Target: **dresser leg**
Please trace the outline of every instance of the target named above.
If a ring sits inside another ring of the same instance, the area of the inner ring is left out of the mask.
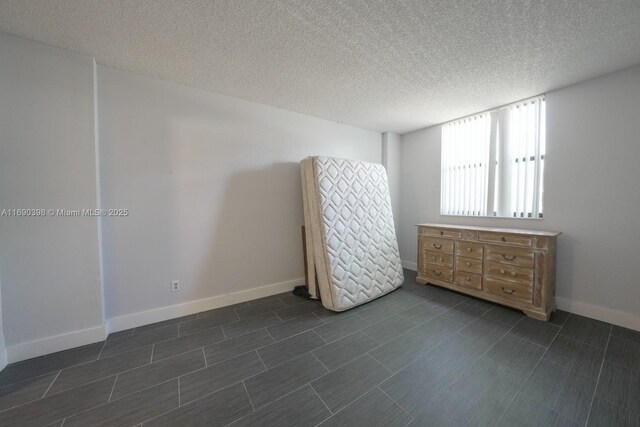
[[[523,313],[527,316],[531,318],[538,319],[536,320],[548,321],[551,315],[551,311],[545,312],[547,313],[535,311],[527,309],[522,309]]]

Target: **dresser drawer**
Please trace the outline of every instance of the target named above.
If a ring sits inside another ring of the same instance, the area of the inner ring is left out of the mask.
[[[456,256],[456,270],[472,273],[478,274],[482,274],[482,261],[478,259],[469,258],[458,256]]]
[[[483,255],[483,245],[479,243],[470,242],[464,241],[459,241],[456,247],[456,255],[468,258],[482,259]]]
[[[508,265],[493,263],[487,263],[485,266],[485,273],[486,277],[496,280],[512,282],[528,286],[533,286],[533,279],[534,273],[533,269]]]
[[[445,267],[442,267],[431,264],[427,264],[424,269],[424,274],[427,278],[431,278],[437,280],[450,283],[452,282],[453,274],[453,270]]]
[[[524,246],[528,247],[532,246],[533,240],[531,236],[510,234],[505,233],[485,232],[478,232],[478,240],[482,242],[495,243],[502,243],[511,245]]]
[[[454,241],[445,239],[441,239],[428,237],[425,237],[423,241],[424,243],[423,249],[427,250],[432,251],[440,252],[448,254],[453,254],[454,248]]]
[[[533,251],[528,249],[522,248],[504,246],[490,245],[485,245],[485,261],[518,266],[522,267],[533,268],[535,255]]]
[[[488,278],[485,281],[485,291],[490,294],[494,295],[508,301],[531,304],[533,299],[533,287],[515,283],[505,282]]]
[[[461,234],[462,234],[460,230],[441,228],[425,227],[425,234],[429,236],[437,236],[457,239],[461,238]]]
[[[482,289],[482,276],[479,274],[475,274],[466,272],[456,271],[455,274],[455,284],[459,286],[477,289]]]
[[[453,268],[453,255],[446,254],[439,252],[433,252],[427,250],[424,254],[424,259],[426,263],[451,268]]]

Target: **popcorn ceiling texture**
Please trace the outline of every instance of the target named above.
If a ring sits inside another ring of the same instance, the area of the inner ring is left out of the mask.
[[[394,1],[196,0],[11,0],[0,0],[0,31],[91,55],[101,64],[368,129],[404,133],[555,89],[640,63],[640,0],[564,0],[500,1],[436,0]]]

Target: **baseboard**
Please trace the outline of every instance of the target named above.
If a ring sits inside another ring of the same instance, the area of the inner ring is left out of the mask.
[[[4,350],[0,351],[0,371],[6,367],[8,363],[7,356],[7,351],[6,349],[2,349]]]
[[[291,280],[217,296],[159,308],[131,314],[112,318],[107,321],[107,331],[111,333],[175,318],[243,302],[259,298],[265,297],[292,290],[296,286],[304,283],[304,277]]]
[[[9,346],[6,349],[6,358],[8,363],[13,363],[35,357],[60,351],[76,347],[101,341],[105,339],[106,335],[104,325],[91,328],[53,336],[41,339]]]
[[[621,311],[613,309],[577,301],[572,301],[562,297],[555,297],[557,308],[573,313],[610,323],[620,326],[640,331],[640,317],[631,313]]]
[[[560,297],[556,297],[556,303],[558,308],[569,312],[588,317],[603,321],[624,327],[640,331],[640,317],[634,314],[581,302],[575,301]],[[409,261],[402,260],[403,267],[410,270],[417,271],[417,263]]]
[[[109,333],[153,323],[239,303],[280,293],[290,291],[296,286],[305,282],[303,277],[296,279],[264,286],[225,294],[208,298],[113,318],[106,321],[105,325],[58,335],[11,346],[0,352],[0,370],[4,368],[7,363],[12,363],[104,340]]]
[[[403,268],[414,271],[417,271],[417,264],[418,263],[409,261],[403,260],[401,261]]]

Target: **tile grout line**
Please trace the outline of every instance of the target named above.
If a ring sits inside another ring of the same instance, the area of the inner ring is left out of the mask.
[[[156,415],[151,418],[148,418],[139,423],[135,424],[134,426],[142,425],[147,422],[165,415],[180,408],[181,407],[180,402],[178,406]],[[193,400],[186,402],[184,406],[187,406],[195,402],[203,399],[211,395],[224,389],[225,388],[230,387],[238,383],[237,382],[225,387],[221,388],[205,394]],[[133,394],[148,390],[152,388],[172,381],[177,378],[172,378],[172,379],[164,381],[156,385],[143,389],[138,392],[133,393]],[[122,399],[133,395],[131,393],[130,395],[124,396],[114,401],[115,402]],[[180,393],[179,384],[178,386],[178,393]],[[185,374],[181,376],[189,375]],[[177,377],[178,380],[181,377]]]
[[[108,335],[105,339],[105,340],[97,357],[95,360],[99,360],[106,346],[107,342]]]
[[[116,374],[116,377],[113,384],[109,397],[106,404],[110,403],[111,401],[112,396],[115,389],[116,385],[119,375],[120,374]]]
[[[330,344],[339,340],[340,338],[333,341],[329,342],[325,339],[313,329],[310,329],[310,331],[322,340],[325,344],[326,345]],[[358,330],[355,332],[359,332],[361,330]],[[344,337],[351,335],[351,334],[347,335]]]
[[[258,409],[261,409],[285,398],[291,394],[295,393],[299,391],[303,388],[310,384],[307,383],[291,391],[269,403],[269,404],[264,406]],[[254,411],[240,417],[233,421],[226,425],[229,425],[237,422],[257,412],[258,411]],[[314,389],[311,386],[312,390]]]
[[[222,340],[224,341],[228,340],[228,338],[225,332],[224,333],[224,329],[221,324],[219,327],[223,336],[224,339]]]
[[[414,419],[416,418],[411,414],[398,402],[387,393],[378,385],[376,388],[377,388],[399,407],[411,418]]]
[[[515,401],[520,395],[522,392],[522,390],[533,373],[537,368],[540,363],[544,358],[545,355],[555,340],[560,334],[560,331],[564,325],[564,322],[562,327],[560,325],[557,331],[550,343],[548,347],[545,347],[545,350],[540,357],[534,366],[531,371],[524,380],[521,385],[514,397],[511,401],[506,409],[502,414],[498,420],[497,424],[495,425],[499,425],[501,421],[507,413]],[[550,408],[543,404],[544,407],[553,411],[557,414],[561,415],[560,413]],[[526,316],[520,320],[527,318]],[[529,342],[527,339],[523,341]],[[530,344],[535,344],[534,342]],[[566,318],[565,321],[566,324]]]
[[[65,419],[71,418],[79,415],[88,413],[93,411],[99,408],[108,406],[112,403],[120,401],[133,395],[150,389],[167,383],[172,381],[177,378],[174,378],[167,380],[149,387],[146,387],[138,391],[120,397],[112,401],[108,401],[105,403],[101,403],[93,406],[80,412],[75,413],[68,415]],[[115,381],[113,386],[115,389]],[[137,425],[141,423],[135,424]],[[112,391],[113,394],[113,388]]]
[[[587,417],[584,425],[587,426],[591,415],[591,413],[597,392],[598,385],[599,385],[602,372],[606,358],[606,355],[611,338],[613,329],[613,325],[610,325],[610,329],[605,348],[603,354],[603,358],[600,367],[598,375],[596,381],[592,398],[590,403],[588,412],[587,413]]]
[[[264,327],[263,329],[264,329],[274,342],[278,342],[273,336],[268,329],[268,327]],[[287,337],[282,340],[286,339],[291,338]],[[292,337],[296,335],[293,335],[291,336]],[[306,330],[305,331],[306,333]]]
[[[268,371],[269,369],[266,365],[266,364],[262,358],[262,357],[259,353],[257,349],[252,350],[256,353],[264,367],[265,368],[263,372]],[[247,353],[249,353],[248,351]],[[283,363],[285,363],[284,361]]]
[[[256,410],[256,409],[253,403],[250,395],[247,388],[245,383],[243,378],[243,380],[240,381],[242,384],[247,395],[247,397],[252,408],[252,412],[255,412]]]
[[[202,348],[203,358],[204,356],[205,368],[209,367],[208,366],[208,364],[206,354],[205,348],[204,347],[206,346],[203,346]]]
[[[62,368],[56,375],[55,377],[42,396],[41,399],[43,399],[47,394],[57,379],[61,373],[62,372]]]
[[[177,384],[178,402],[178,408],[181,407],[181,399],[180,382],[180,377],[178,377],[177,380]]]
[[[304,385],[308,385],[314,393],[319,399],[323,404],[329,412],[331,414],[327,419],[331,417],[334,413],[328,406],[315,389],[311,384],[312,383],[307,383]],[[324,422],[326,419],[322,421]]]
[[[309,352],[307,353],[310,353],[326,370],[327,368],[327,373],[328,373],[332,372],[313,352],[313,350]],[[308,384],[311,384],[311,382],[308,382]],[[315,380],[316,379],[312,380],[315,381]],[[318,378],[320,378],[319,376]]]

